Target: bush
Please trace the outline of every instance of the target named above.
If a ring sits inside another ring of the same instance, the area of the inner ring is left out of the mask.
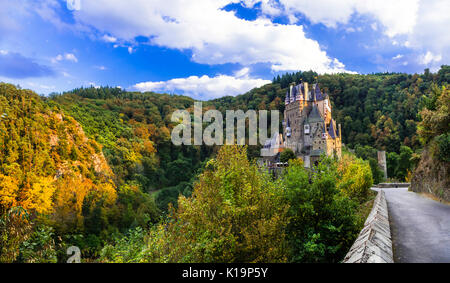
[[[290,220],[287,230],[287,237],[289,249],[289,261],[294,262],[340,262],[345,255],[359,232],[359,228],[356,213],[356,203],[341,194],[336,185],[338,175],[336,169],[335,161],[325,156],[313,172],[309,172],[300,164],[291,163],[284,173],[282,180],[285,190],[285,195],[290,207],[288,214]]]
[[[280,158],[280,162],[285,163],[289,162],[289,160],[295,159],[297,158],[295,154],[291,149],[287,148],[282,152],[281,151]]]
[[[15,262],[19,254],[20,250],[20,245],[30,237],[32,233],[32,224],[29,220],[29,215],[27,211],[21,207],[13,207],[5,211],[1,211],[0,218],[0,263],[10,263]]]
[[[360,203],[364,202],[367,198],[369,193],[370,188],[373,184],[373,180],[371,168],[368,162],[355,157],[350,155],[344,155],[339,162],[337,172],[338,170],[339,178],[338,187],[341,192],[346,196],[351,199],[357,200]]]
[[[286,214],[288,206],[283,200],[282,192],[271,179],[268,173],[261,172],[255,163],[250,163],[247,158],[246,148],[237,146],[222,146],[216,159],[210,161],[206,168],[213,168],[204,170],[195,186],[192,197],[187,198],[181,195],[178,200],[178,209],[172,209],[167,222],[157,227],[150,238],[151,242],[145,252],[145,261],[158,262],[279,262],[286,261],[284,230],[287,224]]]
[[[368,159],[371,170],[372,171],[373,181],[374,184],[378,184],[384,181],[384,173],[378,164],[377,160],[373,158],[370,158]]]
[[[448,134],[443,134],[436,137],[437,146],[438,150],[438,154],[437,158],[442,161],[446,162],[450,162],[450,133],[446,133]]]
[[[127,263],[136,262],[140,262],[142,257],[141,252],[143,251],[145,246],[144,237],[145,233],[143,229],[139,227],[134,229],[130,229],[126,235],[122,237],[118,236],[112,244],[105,245],[105,247],[101,250],[100,257],[99,261],[104,262]]]
[[[53,228],[46,226],[37,227],[29,239],[22,242],[20,249],[19,261],[27,263],[57,263],[57,254],[55,248],[55,243],[53,239],[54,234],[53,232]]]

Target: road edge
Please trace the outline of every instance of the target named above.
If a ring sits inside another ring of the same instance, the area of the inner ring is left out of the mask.
[[[384,191],[380,189],[376,197],[371,211],[365,222],[364,227],[361,231],[358,237],[343,260],[343,263],[394,263],[393,257],[392,242],[390,229],[388,209]]]

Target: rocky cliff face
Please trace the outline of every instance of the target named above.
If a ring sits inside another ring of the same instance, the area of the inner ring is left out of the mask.
[[[420,192],[429,193],[437,197],[446,201],[450,201],[450,163],[437,160],[433,158],[428,147],[423,152],[419,164],[418,164],[411,181],[411,190],[415,192]]]

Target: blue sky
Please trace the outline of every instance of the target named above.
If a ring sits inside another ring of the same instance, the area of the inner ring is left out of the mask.
[[[209,99],[227,95],[236,95],[267,83],[276,75],[299,70],[314,70],[320,73],[351,72],[355,73],[394,72],[421,73],[426,67],[434,71],[444,64],[449,64],[450,38],[450,2],[446,0],[368,0],[364,1],[354,0],[261,0],[89,0],[3,0],[0,15],[0,81],[14,83],[42,94],[64,91],[83,86],[119,86],[128,90],[161,92],[183,94],[199,99]]]

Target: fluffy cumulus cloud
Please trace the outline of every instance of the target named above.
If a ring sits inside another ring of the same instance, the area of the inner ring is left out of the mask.
[[[253,7],[258,3],[262,3],[261,7],[262,13],[268,16],[284,14],[294,22],[298,21],[296,15],[300,14],[307,18],[314,24],[320,23],[330,28],[335,28],[339,25],[348,25],[354,15],[361,15],[373,18],[372,29],[376,31],[378,27],[377,22],[381,25],[384,34],[390,38],[396,46],[400,40],[402,45],[416,52],[417,63],[428,66],[435,67],[443,61],[450,59],[450,34],[448,30],[450,23],[450,5],[448,0],[346,0],[337,1],[333,0],[277,0],[243,0],[248,7]],[[348,27],[347,31],[353,31],[355,27]],[[279,13],[274,13],[275,9]]]
[[[196,76],[192,76],[185,78],[177,78],[166,81],[152,82],[144,82],[136,84],[132,88],[139,91],[150,91],[172,93],[182,94],[190,96],[196,99],[203,100],[213,99],[227,95],[233,96],[244,93],[253,88],[258,87],[272,82],[268,80],[248,78],[248,69],[244,68],[236,73],[235,76],[221,75],[210,77],[205,75],[200,77]]]
[[[115,0],[99,0],[95,1],[83,1],[81,10],[73,12],[78,23],[91,27],[107,35],[102,40],[118,39],[131,42],[138,36],[144,36],[150,38],[150,42],[155,45],[176,49],[192,51],[192,60],[197,63],[210,64],[238,63],[245,66],[257,63],[269,63],[274,71],[299,70],[315,70],[322,73],[327,72],[345,72],[345,66],[335,58],[330,58],[320,47],[318,42],[306,37],[302,26],[276,24],[265,18],[259,18],[253,21],[238,18],[233,12],[229,12],[222,9],[225,5],[240,1],[220,0],[198,0],[194,1],[184,0],[131,0],[127,1]]]
[[[433,62],[440,62],[442,58],[443,57],[439,54],[433,54],[433,53],[428,51],[427,53],[419,57],[420,63],[424,64],[422,65],[427,65]]]
[[[254,6],[255,3],[263,2],[262,9],[264,13],[273,14],[273,9],[277,9],[281,12],[289,15],[300,13],[307,17],[313,23],[321,23],[329,27],[335,28],[338,24],[347,24],[354,13],[365,14],[375,17],[386,27],[386,34],[390,36],[411,32],[416,22],[419,0],[363,0],[342,0],[338,1],[332,0],[279,0],[279,2],[268,0],[257,1],[253,0],[246,0],[247,6]]]
[[[432,54],[434,59],[428,62],[432,67],[436,68],[438,65],[446,63],[450,60],[450,33],[447,31],[450,26],[450,4],[448,0],[431,0],[429,1],[421,1],[420,3],[417,21],[413,32],[408,35],[408,44],[410,48],[421,50],[426,55],[430,52],[429,58]],[[421,63],[427,62],[429,60],[425,60]]]

